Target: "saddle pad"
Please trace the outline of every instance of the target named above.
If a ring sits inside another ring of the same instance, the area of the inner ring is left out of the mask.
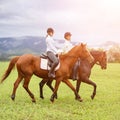
[[[41,58],[40,68],[46,70],[50,70],[50,67],[47,65],[48,61],[47,59]],[[59,63],[55,69],[55,71],[59,69],[60,65],[60,61]]]

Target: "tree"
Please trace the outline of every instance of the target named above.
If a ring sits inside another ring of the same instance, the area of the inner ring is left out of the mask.
[[[114,45],[113,47],[109,49],[107,54],[108,58],[108,62],[120,62],[120,46],[118,45]]]

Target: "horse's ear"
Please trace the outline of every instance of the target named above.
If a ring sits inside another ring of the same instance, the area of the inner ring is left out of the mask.
[[[104,51],[104,55],[108,54],[107,53],[107,51]]]
[[[83,46],[83,43],[81,43],[81,46]]]
[[[103,53],[106,54],[107,52],[108,51],[104,50]]]
[[[84,46],[83,42],[82,44],[81,42],[81,46]]]
[[[81,42],[81,46],[87,46],[86,42],[85,44],[83,43],[82,43]]]
[[[83,44],[86,46],[87,46],[87,43]]]

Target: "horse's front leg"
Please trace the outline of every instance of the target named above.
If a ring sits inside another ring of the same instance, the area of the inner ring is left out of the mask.
[[[51,102],[54,102],[54,98],[56,97],[57,91],[59,87],[61,80],[62,79],[56,79],[55,87],[52,95],[50,99]]]
[[[75,99],[81,102],[83,101],[73,86],[69,80],[67,79],[68,80],[63,80],[63,81],[67,86],[71,88],[75,95]]]
[[[94,88],[93,93],[91,96],[91,99],[95,99],[94,98],[96,94],[96,90],[97,86],[94,82],[91,81],[92,84]]]
[[[78,94],[79,92],[79,91],[81,83],[81,79],[79,78],[76,83],[76,90]]]
[[[93,92],[91,96],[91,99],[95,99],[94,98],[96,94],[96,90],[97,86],[93,81],[89,80],[89,78],[87,76],[86,78],[82,80],[84,82],[93,86],[94,88]]]
[[[32,75],[30,76],[26,76],[24,77],[24,81],[23,86],[24,88],[32,99],[32,102],[36,102],[34,95],[30,90],[28,86]]]

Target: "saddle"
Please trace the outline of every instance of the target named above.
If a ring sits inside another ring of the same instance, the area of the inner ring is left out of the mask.
[[[46,70],[50,70],[52,62],[46,54],[42,54],[41,56],[40,54],[41,61],[40,68]],[[59,69],[60,65],[60,62],[55,69],[55,71]],[[57,55],[55,56],[59,58],[59,56]]]

